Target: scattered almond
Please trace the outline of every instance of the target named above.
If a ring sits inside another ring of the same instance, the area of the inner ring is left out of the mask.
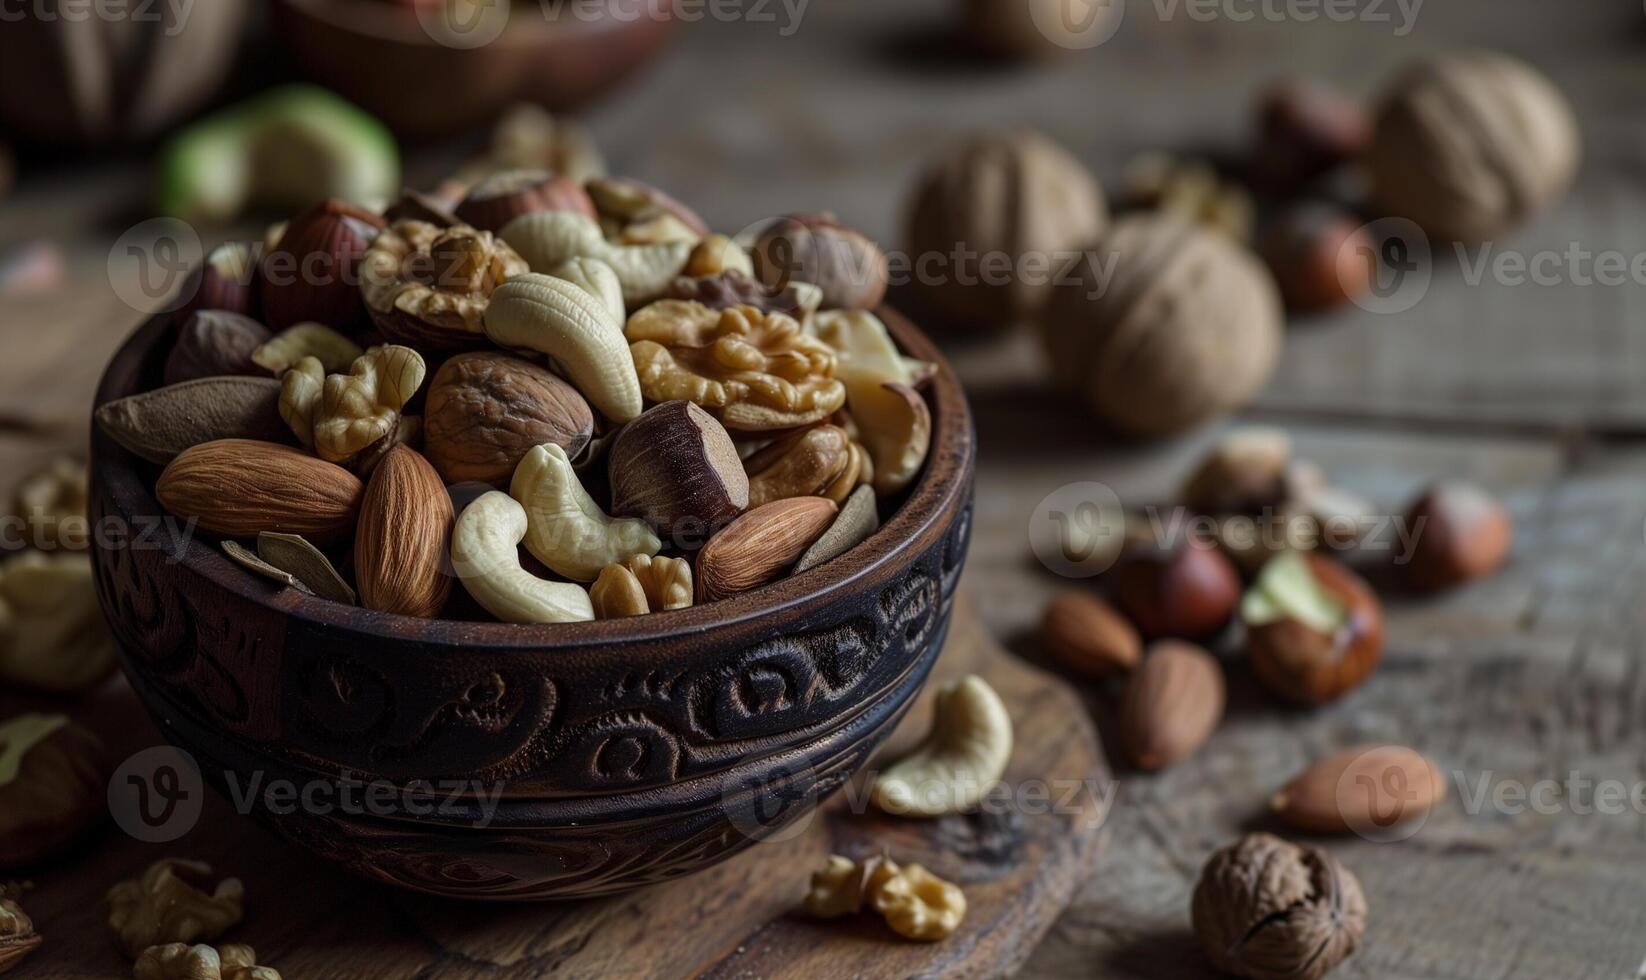
[[[1373,832],[1393,827],[1427,814],[1446,794],[1445,777],[1434,763],[1414,749],[1393,745],[1360,745],[1316,761],[1285,786],[1271,801],[1271,808],[1282,820],[1301,830],[1316,833]]]
[[[1071,589],[1060,594],[1046,607],[1041,626],[1041,638],[1046,650],[1064,666],[1092,678],[1102,679],[1131,672],[1138,664],[1142,655],[1142,641],[1136,629],[1107,601],[1087,591]]]
[[[1165,640],[1155,643],[1145,655],[1128,688],[1121,711],[1120,728],[1125,749],[1135,765],[1144,770],[1161,770],[1194,752],[1220,723],[1225,704],[1225,683],[1221,667],[1207,651],[1190,643]]]

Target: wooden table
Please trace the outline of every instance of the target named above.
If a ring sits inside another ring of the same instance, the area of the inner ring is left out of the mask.
[[[1309,713],[1278,708],[1232,660],[1230,713],[1205,750],[1161,776],[1123,775],[1102,864],[1023,969],[1032,977],[1192,977],[1205,970],[1188,932],[1187,897],[1206,854],[1248,828],[1263,828],[1266,798],[1310,757],[1363,740],[1394,739],[1420,746],[1469,786],[1580,777],[1641,783],[1646,732],[1646,605],[1638,601],[1645,556],[1646,288],[1470,284],[1466,264],[1443,254],[1425,300],[1398,317],[1353,312],[1294,325],[1279,375],[1245,418],[1284,425],[1336,481],[1395,513],[1418,487],[1437,477],[1470,477],[1503,495],[1518,522],[1514,559],[1504,574],[1436,600],[1389,596],[1389,646],[1381,671],[1342,703]],[[975,124],[1020,123],[1048,130],[1113,183],[1127,157],[1146,149],[1238,148],[1255,88],[1280,69],[1320,74],[1365,93],[1416,53],[1459,46],[1497,47],[1539,63],[1574,99],[1586,136],[1586,162],[1576,190],[1550,214],[1496,248],[1646,251],[1646,132],[1638,118],[1646,83],[1646,18],[1639,3],[1463,2],[1424,4],[1408,36],[1386,25],[1162,18],[1165,0],[1131,0],[1119,37],[1093,52],[1020,72],[971,66],[943,56],[934,40],[940,0],[834,0],[810,5],[798,35],[782,39],[771,24],[695,25],[647,79],[591,118],[615,168],[670,187],[726,230],[787,209],[828,209],[895,244],[908,181],[932,146]],[[1390,845],[1351,841],[1331,845],[1364,882],[1373,914],[1365,947],[1336,975],[1371,978],[1614,978],[1646,976],[1646,825],[1639,811],[1592,815],[1564,796],[1551,814],[1466,805],[1457,786],[1417,839]],[[982,453],[969,581],[988,626],[1026,657],[1037,658],[1030,632],[1046,598],[1066,582],[1038,567],[1027,548],[1027,519],[1044,495],[1073,480],[1102,480],[1130,502],[1165,500],[1218,427],[1160,447],[1120,444],[1040,386],[1037,350],[1025,335],[952,347],[977,411]],[[111,296],[103,270],[110,241],[132,220],[141,172],[119,167],[38,178],[0,212],[0,241],[54,236],[70,251],[73,286],[62,294],[1,306],[0,475],[79,440],[91,385],[106,353],[140,316]],[[1113,692],[1092,691],[1087,703],[1101,731],[1113,720]],[[417,175],[431,178],[454,157],[449,149],[416,160]]]

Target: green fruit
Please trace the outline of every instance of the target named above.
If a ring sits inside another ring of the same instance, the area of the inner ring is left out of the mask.
[[[157,207],[161,213],[192,221],[227,221],[253,207],[293,211],[330,197],[367,204],[385,201],[397,194],[400,186],[399,155],[392,135],[376,118],[318,86],[295,85],[277,89],[219,113],[183,130],[166,149],[160,165]]]

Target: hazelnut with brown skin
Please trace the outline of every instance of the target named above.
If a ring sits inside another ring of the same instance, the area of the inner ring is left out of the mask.
[[[254,318],[259,311],[259,296],[258,269],[263,245],[246,242],[231,242],[216,247],[208,254],[200,267],[193,272],[182,294],[188,297],[175,316],[182,319],[199,310],[219,310]]]
[[[1258,247],[1274,275],[1288,309],[1300,313],[1318,312],[1342,306],[1368,293],[1375,278],[1378,257],[1376,243],[1360,222],[1346,212],[1333,207],[1321,205],[1287,211],[1265,230]]]
[[[191,314],[179,329],[178,336],[164,368],[164,384],[170,385],[200,378],[230,375],[267,376],[267,371],[253,361],[252,356],[258,348],[272,339],[272,334],[258,322],[239,313],[215,309],[204,309]]]
[[[302,322],[318,322],[347,333],[365,326],[366,308],[360,291],[360,262],[386,223],[380,216],[357,205],[330,198],[292,219],[283,229],[276,244],[267,251],[261,262],[260,285],[264,323],[278,331]]]
[[[1251,980],[1320,980],[1355,951],[1366,930],[1367,905],[1358,880],[1324,849],[1291,844],[1267,833],[1253,833],[1212,855],[1205,866],[1193,895],[1191,913],[1195,933],[1212,964],[1222,971]]]
[[[1381,604],[1368,585],[1344,565],[1318,554],[1285,553],[1271,560],[1241,602],[1241,616],[1248,630],[1247,653],[1255,675],[1274,693],[1294,703],[1314,705],[1335,700],[1361,684],[1380,663],[1384,642],[1384,618]]]
[[[862,233],[838,222],[832,214],[802,214],[785,217],[771,223],[756,240],[752,255],[757,278],[772,288],[781,288],[795,282],[813,283],[823,291],[822,307],[826,309],[872,309],[878,307],[885,296],[889,275],[888,260],[877,244]]]
[[[1257,122],[1257,147],[1252,172],[1253,182],[1269,193],[1283,195],[1298,190],[1360,156],[1370,143],[1372,128],[1370,116],[1362,104],[1324,82],[1310,79],[1289,78],[1273,83],[1260,98]]]
[[[479,182],[456,207],[455,216],[459,221],[474,228],[495,233],[520,216],[541,211],[569,211],[596,218],[595,208],[583,188],[569,178],[535,170],[512,170],[495,174]]]
[[[0,722],[0,870],[25,869],[61,852],[99,824],[106,811],[107,776],[103,745],[95,735],[63,715],[25,714]]]
[[[1506,561],[1512,545],[1513,524],[1505,508],[1485,490],[1469,483],[1453,481],[1436,484],[1415,501],[1405,518],[1408,531],[1415,536],[1413,550],[1404,569],[1409,584],[1422,591],[1436,591],[1451,588],[1493,573]]]
[[[1146,638],[1170,637],[1201,642],[1217,635],[1227,625],[1240,600],[1240,578],[1228,558],[1211,543],[1194,540],[1168,545],[1143,544],[1128,549],[1115,573],[1117,599]]]

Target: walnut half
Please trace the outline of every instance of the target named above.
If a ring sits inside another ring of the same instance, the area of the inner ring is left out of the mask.
[[[700,405],[730,429],[741,431],[767,431],[792,428],[821,421],[845,404],[845,387],[835,378],[836,358],[832,348],[806,333],[792,317],[741,306],[719,312],[694,301],[660,300],[640,310],[629,320],[626,331],[644,396],[654,402],[685,400]]]
[[[151,865],[140,878],[123,881],[108,890],[109,924],[123,950],[134,960],[151,946],[173,943],[192,943],[216,938],[243,919],[244,889],[240,880],[231,877],[211,886],[212,867],[204,862],[168,858]]]
[[[377,328],[390,341],[432,351],[453,351],[484,346],[483,318],[494,289],[507,279],[530,271],[524,261],[514,250],[491,233],[464,225],[442,228],[424,221],[401,221],[380,233],[367,251],[361,263],[361,287],[366,306]]]
[[[181,942],[148,947],[138,958],[134,968],[134,980],[281,980],[281,975],[272,968],[256,964],[256,952],[252,947],[241,944],[227,944],[219,948],[206,945],[190,946]]]

